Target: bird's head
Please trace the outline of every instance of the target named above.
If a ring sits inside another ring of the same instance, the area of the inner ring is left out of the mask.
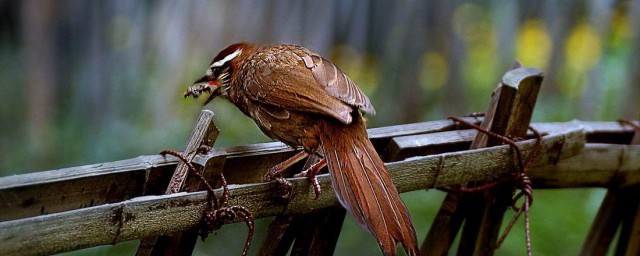
[[[204,92],[208,92],[211,94],[204,104],[207,104],[216,97],[220,95],[226,96],[227,91],[230,87],[232,77],[234,76],[241,67],[241,63],[242,61],[253,47],[246,43],[237,43],[227,47],[217,54],[210,63],[206,71],[204,76],[194,82],[194,84],[184,93],[184,97],[192,96],[192,97],[196,98]]]

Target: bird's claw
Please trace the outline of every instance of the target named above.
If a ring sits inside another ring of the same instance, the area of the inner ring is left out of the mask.
[[[313,186],[315,195],[314,200],[318,198],[321,193],[321,188],[316,176],[313,172],[308,169],[306,170],[294,175],[294,177],[307,177]]]
[[[284,193],[280,196],[284,199],[289,199],[292,193],[293,186],[292,183],[282,176],[281,172],[274,168],[272,168],[263,178],[264,183],[265,182],[270,182],[275,180],[278,183],[283,187]]]

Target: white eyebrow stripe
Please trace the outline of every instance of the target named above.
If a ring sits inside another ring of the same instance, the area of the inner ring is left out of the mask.
[[[232,53],[226,56],[221,60],[215,62],[209,67],[220,67],[223,65],[227,62],[240,55],[242,51],[240,48]]]

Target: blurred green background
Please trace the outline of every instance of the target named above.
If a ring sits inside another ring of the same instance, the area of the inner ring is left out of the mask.
[[[239,41],[300,44],[323,55],[340,66],[370,97],[379,114],[369,119],[369,126],[374,127],[443,119],[447,116],[486,110],[491,92],[515,58],[527,66],[537,67],[545,71],[545,79],[532,121],[615,120],[622,117],[637,118],[640,95],[640,1],[593,0],[589,1],[460,1],[303,1],[293,0],[166,1],[0,0],[0,176],[123,159],[158,152],[163,149],[182,149],[202,104],[182,97],[182,92],[204,72],[211,57],[227,45]],[[603,196],[602,189],[538,190],[531,214],[533,249],[537,255],[576,255]],[[227,102],[217,101],[207,107],[214,110],[222,133],[216,146],[228,146],[269,141],[251,121]],[[232,255],[240,253],[246,232],[244,224],[233,224],[222,228],[195,249],[198,255]],[[442,192],[430,190],[404,194],[420,238],[424,237],[444,196]],[[338,244],[337,255],[375,255],[381,253],[372,237],[357,228],[349,217]],[[73,252],[67,255],[132,255],[138,242],[133,241],[112,246],[105,246]],[[522,255],[525,251],[523,225],[520,221],[497,255]],[[260,220],[252,252],[257,250],[269,220]]]

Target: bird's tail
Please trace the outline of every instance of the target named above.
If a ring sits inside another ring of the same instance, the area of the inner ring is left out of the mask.
[[[365,126],[360,115],[355,113],[353,123],[348,125],[332,121],[326,121],[321,129],[320,135],[324,156],[327,161],[333,186],[340,202],[350,213],[359,225],[373,234],[385,255],[395,255],[398,241],[403,245],[408,255],[417,255],[419,251],[415,231],[408,212],[395,187],[386,168],[368,138]]]

